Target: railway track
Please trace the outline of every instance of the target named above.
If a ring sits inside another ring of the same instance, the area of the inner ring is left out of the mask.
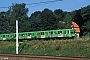
[[[38,55],[30,55],[22,54],[24,55],[20,54],[0,54],[0,60],[90,60],[90,58],[78,57],[71,57],[59,56],[44,56],[40,55],[42,56]]]

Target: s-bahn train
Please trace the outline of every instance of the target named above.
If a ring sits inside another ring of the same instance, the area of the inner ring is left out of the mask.
[[[58,30],[51,30],[41,31],[27,32],[22,32],[18,33],[18,39],[24,39],[22,40],[27,39],[36,39],[41,38],[39,39],[52,38],[64,38],[62,37],[67,38],[69,38],[76,37],[75,30],[73,29],[60,29]],[[13,33],[9,34],[0,34],[0,40],[15,40],[16,38],[16,33]]]

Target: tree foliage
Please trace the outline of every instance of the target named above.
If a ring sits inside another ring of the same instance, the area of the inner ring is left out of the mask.
[[[83,19],[83,26],[81,27],[83,32],[83,35],[90,36],[90,5],[87,6],[83,8],[82,7],[81,14],[81,15]]]
[[[19,32],[23,31],[27,31],[27,26],[28,28],[27,22],[28,24],[28,18],[27,14],[28,10],[29,9],[25,8],[25,4],[24,3],[20,4],[12,4],[12,5],[7,12],[1,13],[0,16],[1,14],[0,18],[1,16],[0,20],[2,23],[2,25],[0,25],[1,27],[0,31],[1,30],[5,31],[0,33],[14,33],[16,28],[15,27],[16,25],[15,24],[17,19],[19,22]]]
[[[36,11],[32,13],[29,17],[27,16],[28,10],[28,8],[24,7],[27,5],[23,3],[21,4],[19,4],[15,3],[17,4],[12,4],[12,5],[7,12],[2,11],[1,13],[0,11],[0,33],[14,33],[16,28],[15,29],[15,24],[16,22],[14,21],[18,20],[19,22],[19,32],[35,31],[49,30],[58,29],[62,29],[71,28],[71,23],[72,21],[76,22],[79,26],[81,31],[80,33],[83,35],[90,35],[90,29],[89,24],[90,26],[89,22],[90,24],[90,5],[87,6],[83,8],[73,11],[69,12],[61,10],[62,9],[57,9],[53,11],[48,9],[48,8],[43,9],[45,10],[40,11]]]

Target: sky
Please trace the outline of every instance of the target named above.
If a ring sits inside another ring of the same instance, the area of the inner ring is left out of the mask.
[[[26,8],[30,9],[29,10],[28,15],[29,16],[36,11],[42,11],[46,8],[47,8],[53,11],[57,9],[63,9],[61,10],[70,12],[71,11],[81,9],[79,8],[84,7],[90,5],[90,0],[61,0],[63,1],[59,1],[52,3],[44,4],[36,5],[38,6],[32,5],[33,6],[27,5],[26,4]],[[55,1],[53,0],[0,0],[0,7],[5,7],[12,6],[12,3],[19,3],[19,4],[23,3],[27,4],[36,3],[50,1]],[[6,11],[5,12],[9,9],[7,8],[0,8],[0,12],[2,11]]]

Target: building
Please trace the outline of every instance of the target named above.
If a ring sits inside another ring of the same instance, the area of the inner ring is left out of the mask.
[[[71,25],[72,29],[75,29],[76,31],[77,37],[79,37],[80,29],[80,27],[74,22],[72,22],[72,27]]]

